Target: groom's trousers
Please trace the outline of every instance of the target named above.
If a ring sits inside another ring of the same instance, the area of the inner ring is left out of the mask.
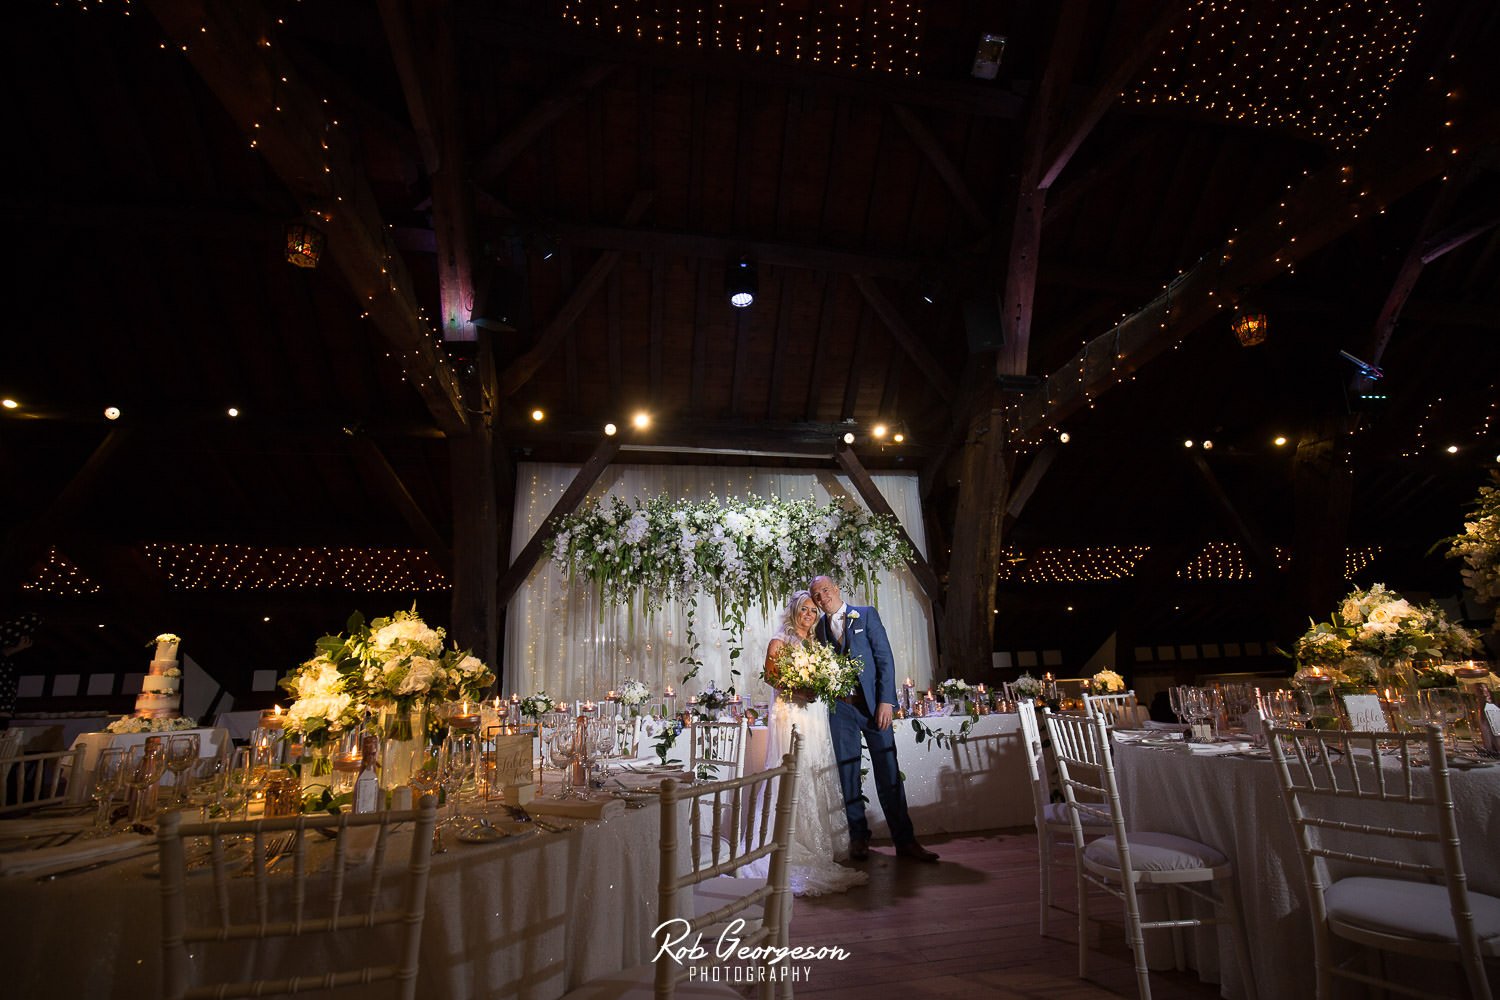
[[[859,705],[838,701],[830,721],[830,732],[837,761],[851,841],[869,840],[870,834],[861,785],[862,743],[868,746],[877,794],[893,840],[897,845],[914,842],[915,836],[907,805],[897,757],[893,728],[879,729],[874,718]],[[857,693],[854,698],[863,703],[863,697]]]

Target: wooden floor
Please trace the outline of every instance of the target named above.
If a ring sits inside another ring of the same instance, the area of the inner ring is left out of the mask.
[[[871,873],[870,884],[841,895],[796,899],[791,929],[793,946],[839,946],[852,954],[847,960],[812,962],[808,981],[795,983],[797,997],[827,1000],[892,996],[908,1000],[923,998],[1136,998],[1134,973],[1118,922],[1122,907],[1112,899],[1100,899],[1090,910],[1116,922],[1102,927],[1100,944],[1090,952],[1090,979],[1077,979],[1076,917],[1055,910],[1047,938],[1037,933],[1036,835],[1029,828],[923,840],[943,857],[937,866],[898,860],[889,845],[874,844],[870,860],[860,865]],[[1200,983],[1193,972],[1152,972],[1152,991],[1157,1000],[1218,997],[1218,986]],[[1071,892],[1071,880],[1065,871],[1054,877],[1065,880],[1064,898]]]

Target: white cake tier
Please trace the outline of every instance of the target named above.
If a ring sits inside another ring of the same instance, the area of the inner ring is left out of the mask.
[[[175,641],[157,641],[156,648],[155,658],[159,660],[176,660],[179,646],[179,642]]]
[[[168,670],[179,667],[179,662],[175,659],[155,659],[151,661],[149,672],[153,674],[160,674],[164,673]]]
[[[165,676],[147,675],[142,681],[142,691],[146,693],[176,693],[179,689],[182,678],[175,676],[169,677]]]

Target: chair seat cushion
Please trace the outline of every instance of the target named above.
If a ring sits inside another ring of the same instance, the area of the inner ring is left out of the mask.
[[[1325,897],[1330,921],[1380,933],[1431,941],[1456,942],[1456,934],[1447,889],[1440,885],[1393,879],[1360,876],[1341,879],[1326,890]],[[1471,891],[1467,894],[1477,934],[1487,955],[1500,953],[1500,898]]]
[[[1070,809],[1066,803],[1049,803],[1044,808],[1044,818],[1046,823],[1050,825],[1071,826]],[[1107,827],[1111,825],[1111,821],[1107,812],[1084,806],[1080,811],[1080,818],[1085,828],[1100,827]]]
[[[606,975],[590,981],[564,995],[563,1000],[654,1000],[654,985],[655,965],[643,964]],[[728,985],[689,979],[677,985],[674,996],[686,1000],[741,1000],[741,995]]]
[[[748,895],[767,884],[764,879],[718,876],[694,885],[692,889],[696,915],[701,915],[710,912]],[[738,915],[748,921],[759,921],[763,914],[763,905],[754,904]]]
[[[1167,834],[1141,832],[1129,834],[1129,843],[1132,868],[1137,871],[1183,871],[1214,868],[1228,864],[1228,859],[1216,849],[1189,839]],[[1119,869],[1119,861],[1115,837],[1107,836],[1089,843],[1084,850],[1084,857],[1102,867]]]

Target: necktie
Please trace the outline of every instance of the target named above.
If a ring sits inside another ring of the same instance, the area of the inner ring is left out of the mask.
[[[835,613],[831,624],[833,636],[837,643],[842,643],[844,637],[845,625],[845,616],[843,612]]]

